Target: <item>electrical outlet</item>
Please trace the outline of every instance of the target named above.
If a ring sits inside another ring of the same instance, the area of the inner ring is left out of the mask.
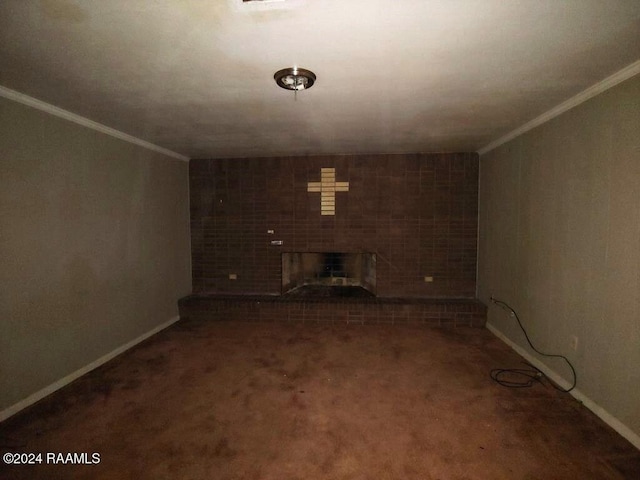
[[[433,277],[431,276],[425,276],[424,279],[424,281],[428,283],[433,282]]]
[[[232,280],[237,280],[237,274],[233,273],[230,273],[229,275],[229,279]]]
[[[577,351],[579,342],[578,343],[578,338],[576,335],[572,335],[570,338],[570,344],[569,342],[570,347],[573,351]]]

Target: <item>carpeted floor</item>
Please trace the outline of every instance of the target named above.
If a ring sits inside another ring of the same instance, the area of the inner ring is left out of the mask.
[[[485,329],[442,329],[413,326],[272,324],[183,321],[179,322],[111,362],[0,425],[2,452],[76,453],[99,454],[99,464],[80,465],[48,464],[46,455],[40,465],[0,465],[1,479],[272,479],[283,480],[306,479],[640,479],[640,452],[569,396],[539,385],[531,389],[505,389],[489,379],[490,368],[519,366],[520,358]]]

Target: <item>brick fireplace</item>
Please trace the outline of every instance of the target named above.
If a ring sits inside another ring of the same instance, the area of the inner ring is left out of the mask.
[[[196,160],[190,161],[190,178],[193,294],[223,297],[279,296],[309,276],[309,271],[299,270],[291,278],[291,269],[310,261],[322,262],[334,255],[355,254],[375,265],[375,275],[365,287],[376,295],[374,302],[392,303],[400,298],[416,303],[435,302],[442,299],[474,302],[475,287],[477,227],[478,157],[475,153],[449,154],[348,155]],[[322,281],[349,284],[357,276],[350,258],[351,271],[325,277],[317,270],[316,277]]]

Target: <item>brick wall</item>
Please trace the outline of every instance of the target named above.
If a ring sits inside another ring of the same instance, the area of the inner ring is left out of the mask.
[[[328,251],[377,253],[377,292],[383,297],[475,297],[477,220],[478,156],[474,153],[454,154],[414,154],[231,159],[190,160],[190,177],[193,281],[194,292],[257,293],[281,293],[281,253],[289,251],[323,252]],[[321,168],[335,168],[335,181],[349,183],[349,192],[336,192],[335,215],[321,215],[321,192],[308,192],[308,183],[321,181]],[[271,240],[283,240],[283,246],[271,246]],[[425,282],[425,277],[433,277],[433,282]]]

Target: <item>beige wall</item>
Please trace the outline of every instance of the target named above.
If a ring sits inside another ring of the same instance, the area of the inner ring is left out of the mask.
[[[481,157],[478,295],[486,303],[492,295],[506,301],[517,311],[529,330],[531,338],[540,349],[567,355],[577,368],[579,391],[635,433],[640,434],[640,77],[634,77]],[[489,312],[489,324],[523,348],[527,344],[513,319],[500,309],[492,307]],[[569,381],[570,375],[566,367],[556,361],[544,360],[547,365]],[[572,335],[579,337],[579,347],[575,352],[568,347]]]
[[[177,316],[177,299],[191,292],[188,195],[188,164],[0,97],[0,412],[134,339]]]

